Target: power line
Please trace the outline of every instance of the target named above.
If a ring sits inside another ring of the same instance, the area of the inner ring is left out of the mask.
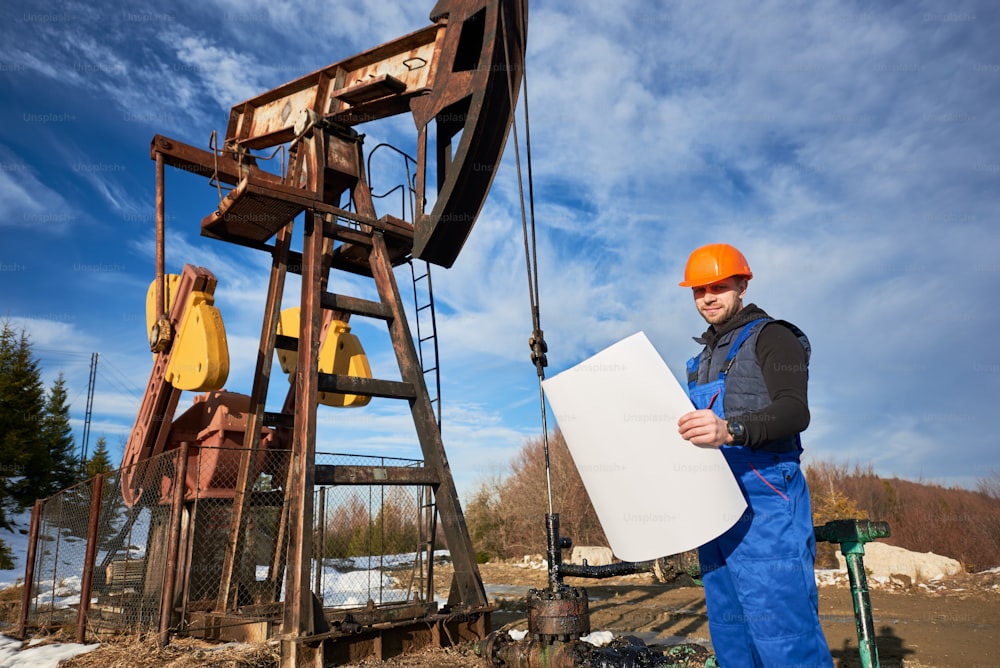
[[[103,364],[102,368],[114,376],[106,375],[102,376],[107,380],[114,381],[119,389],[131,395],[141,402],[142,396],[133,389],[129,389],[135,387],[135,383],[131,380],[119,369],[110,361],[109,357],[105,355],[103,358]]]

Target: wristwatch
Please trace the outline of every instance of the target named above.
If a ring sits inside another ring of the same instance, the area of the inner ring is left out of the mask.
[[[733,439],[732,444],[735,445],[746,445],[747,435],[745,425],[734,418],[729,418],[727,421],[727,430]]]

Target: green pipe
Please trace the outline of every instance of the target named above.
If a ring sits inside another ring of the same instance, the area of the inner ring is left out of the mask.
[[[840,548],[846,560],[850,583],[859,647],[859,651],[862,668],[879,668],[879,662],[869,590],[863,560],[864,548],[861,542],[842,542]]]
[[[879,664],[871,603],[863,559],[864,543],[890,536],[890,526],[884,522],[854,519],[855,520],[835,520],[814,528],[816,540],[839,544],[846,561],[849,576],[859,647],[860,660],[863,668],[879,668]]]

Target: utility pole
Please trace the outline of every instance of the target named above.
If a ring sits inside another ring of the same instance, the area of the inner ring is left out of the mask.
[[[91,356],[89,379],[84,428],[81,451],[81,468],[86,465],[88,454],[88,446],[95,388],[96,375],[99,353],[94,352]]]

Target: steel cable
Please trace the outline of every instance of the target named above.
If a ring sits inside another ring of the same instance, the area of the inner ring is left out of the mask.
[[[546,355],[547,349],[541,328],[536,229],[533,192],[533,178],[531,152],[526,56],[523,50],[521,63],[524,112],[526,165],[527,172],[528,206],[526,212],[524,179],[522,172],[517,117],[515,111],[516,96],[513,85],[510,53],[505,49],[504,54],[511,113],[518,187],[532,323],[533,330],[529,343],[532,349],[532,359],[537,371],[548,507],[549,516],[554,513],[550,453],[548,439],[547,414],[542,383],[545,377]],[[522,49],[526,43],[527,21],[527,5],[523,0],[519,0],[518,5],[522,30],[521,41]],[[501,11],[500,21],[503,37],[502,44],[508,44],[506,37],[507,26]]]

